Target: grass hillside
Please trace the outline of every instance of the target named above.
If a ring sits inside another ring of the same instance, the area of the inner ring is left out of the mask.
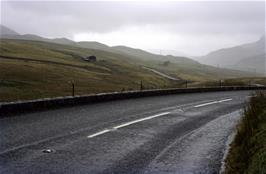
[[[69,82],[74,80],[76,95],[104,92],[139,89],[140,81],[142,81],[145,88],[153,88],[172,87],[177,85],[177,83],[162,77],[144,69],[128,57],[112,53],[62,45],[42,42],[31,41],[1,40],[0,44],[1,54],[0,56],[6,56],[33,59],[37,61],[27,61],[12,59],[6,59],[0,58],[0,102],[7,101],[34,99],[48,97],[71,95],[71,85]],[[81,59],[82,56],[87,56],[96,54],[98,61],[94,62],[87,62]],[[73,67],[58,64],[48,63],[43,63],[44,59],[45,61],[58,62],[73,65]]]
[[[231,146],[228,156],[226,160],[226,167],[225,174],[266,174],[266,92],[259,92],[256,96],[252,97],[249,104],[244,113],[244,116],[240,124],[239,124],[236,136]]]
[[[141,80],[145,88],[163,88],[176,87],[180,86],[180,82],[173,81],[152,72],[143,68],[143,66],[153,68],[171,76],[186,80],[195,81],[213,80],[219,78],[226,78],[239,77],[243,74],[237,71],[226,71],[222,69],[217,69],[209,66],[205,66],[195,62],[169,61],[166,65],[164,60],[146,60],[141,57],[136,57],[122,53],[111,52],[97,49],[82,48],[77,46],[66,45],[37,41],[6,39],[0,39],[0,62],[0,102],[16,100],[71,95],[71,86],[69,81],[75,81],[76,94],[80,95],[85,94],[112,91],[117,91],[134,89],[138,89]],[[98,58],[96,62],[86,62],[82,58],[90,55],[94,55]],[[2,57],[21,58],[25,59],[7,59]]]

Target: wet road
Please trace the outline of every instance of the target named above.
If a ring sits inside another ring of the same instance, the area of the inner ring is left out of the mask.
[[[226,143],[240,117],[240,113],[250,95],[251,91],[238,91],[234,92],[219,92],[184,94],[141,98],[109,102],[31,113],[0,119],[0,173],[96,173],[196,173],[219,173]]]

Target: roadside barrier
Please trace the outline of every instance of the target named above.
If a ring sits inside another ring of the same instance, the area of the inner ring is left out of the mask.
[[[10,102],[6,103],[0,103],[0,117],[5,117],[22,113],[29,112],[51,109],[63,107],[94,103],[105,102],[114,100],[118,100],[134,98],[165,95],[177,94],[190,93],[213,92],[224,91],[249,90],[266,90],[266,86],[261,86],[257,87],[251,86],[224,86],[222,87],[217,87],[195,88],[185,88],[163,89],[152,90],[132,91],[117,92],[109,93],[103,93],[91,95],[75,96],[74,97],[70,96],[63,97],[49,98],[33,100],[25,101]]]

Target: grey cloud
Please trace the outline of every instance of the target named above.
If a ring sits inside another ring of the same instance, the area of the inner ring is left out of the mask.
[[[3,22],[19,22],[14,19],[9,19],[10,13],[16,14],[17,18],[22,18],[30,14],[32,19],[29,19],[35,23],[46,24],[50,22],[53,24],[59,23],[64,29],[66,25],[70,29],[75,28],[100,32],[107,32],[125,25],[161,24],[173,25],[180,24],[184,24],[188,22],[203,23],[217,23],[221,24],[226,23],[227,25],[231,23],[235,24],[240,23],[244,23],[248,24],[250,21],[254,26],[254,23],[260,25],[263,20],[264,22],[264,2],[168,2],[164,3],[160,2],[149,3],[131,2],[70,2],[67,1],[63,2],[32,2],[4,2],[2,7],[3,13]]]
[[[167,32],[188,35],[211,35],[220,34],[235,35],[237,34],[258,36],[263,34],[265,30],[265,1],[255,2],[230,2],[226,1],[216,2],[187,2],[183,1],[175,2],[92,2],[80,1],[76,2],[66,1],[53,2],[49,1],[45,2],[32,2],[34,1],[20,2],[9,1],[2,2],[1,19],[2,23],[22,33],[32,33],[50,37],[72,37],[74,33],[86,32],[103,33],[107,33],[118,30],[124,27],[131,26],[136,26],[140,27],[145,25],[149,25],[157,29],[158,28]]]

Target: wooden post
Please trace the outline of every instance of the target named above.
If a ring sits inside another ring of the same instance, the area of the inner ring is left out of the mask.
[[[67,82],[71,85],[72,89],[72,96],[76,95],[75,94],[75,85],[73,80]]]
[[[72,94],[73,98],[75,94],[75,86],[73,81],[72,83]]]

